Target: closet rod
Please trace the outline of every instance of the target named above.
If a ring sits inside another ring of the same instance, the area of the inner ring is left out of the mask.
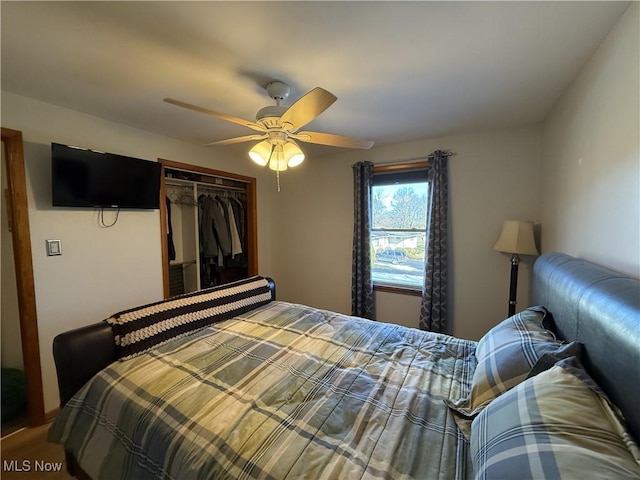
[[[223,175],[203,174],[208,177],[223,179],[237,182],[249,184],[249,181],[233,177],[228,177]],[[170,166],[166,166],[167,173],[180,172],[191,173],[195,173],[188,169],[184,169]],[[164,177],[167,178],[179,180],[183,180],[182,179],[170,177]],[[195,181],[194,181],[196,183],[200,183]]]
[[[230,190],[235,191],[246,192],[246,188],[221,185],[211,184],[206,182],[202,182],[165,177],[165,184],[173,186],[187,186],[196,184],[199,188],[201,187],[222,190]]]
[[[230,192],[228,191],[235,192],[239,193],[246,194],[246,190],[238,187],[217,186],[213,185],[203,184],[198,184],[198,191],[209,191],[207,190],[217,191]]]

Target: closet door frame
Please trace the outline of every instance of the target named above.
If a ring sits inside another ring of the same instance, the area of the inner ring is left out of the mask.
[[[163,290],[164,299],[169,297],[169,266],[167,232],[168,228],[167,219],[165,173],[165,168],[181,170],[187,172],[239,181],[246,184],[247,208],[247,228],[246,235],[248,276],[258,275],[257,227],[257,211],[256,178],[237,174],[159,158],[158,162],[162,164],[160,197],[160,215],[162,256]]]

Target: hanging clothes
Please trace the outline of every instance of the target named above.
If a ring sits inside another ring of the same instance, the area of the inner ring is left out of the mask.
[[[229,232],[228,221],[225,217],[225,210],[222,204],[216,199],[209,197],[207,197],[212,206],[213,222],[214,230],[216,237],[218,241],[218,245],[223,255],[231,255],[231,241]]]
[[[231,242],[231,254],[233,259],[237,255],[243,253],[242,245],[241,242],[237,226],[237,222],[235,216],[231,202],[228,198],[217,198],[224,206],[226,208]]]
[[[199,208],[199,236],[201,251],[202,255],[206,258],[212,258],[218,256],[218,242],[214,228],[217,211],[217,206],[209,196],[202,195],[198,198]]]
[[[247,232],[246,189],[237,185],[215,184],[209,181],[201,181],[202,174],[189,175],[182,172],[171,172],[171,176],[167,178],[167,189],[165,193],[172,205],[174,211],[170,211],[167,202],[167,217],[172,216],[171,220],[167,220],[167,247],[172,258],[175,252],[176,257],[180,259],[182,248],[191,258],[195,252],[195,262],[199,267],[192,270],[190,288],[207,288],[246,277],[248,273]],[[176,205],[183,205],[194,209],[176,209]],[[191,232],[195,233],[194,237],[191,241]]]
[[[242,250],[246,252],[246,208],[244,203],[239,199],[233,196],[230,200],[230,204],[232,207],[234,212],[234,216],[236,220],[236,225],[238,233],[240,240]]]
[[[171,220],[171,203],[169,198],[165,196],[166,200],[167,224],[168,225],[167,232],[168,257],[170,261],[176,260],[176,253],[175,246],[173,240],[173,232]]]

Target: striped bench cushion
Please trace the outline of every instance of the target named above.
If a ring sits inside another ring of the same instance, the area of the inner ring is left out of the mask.
[[[231,318],[268,303],[274,299],[267,278],[256,276],[247,279],[171,298],[118,313],[105,320],[111,326],[118,356],[123,361],[148,351],[175,338],[183,336],[214,323]]]

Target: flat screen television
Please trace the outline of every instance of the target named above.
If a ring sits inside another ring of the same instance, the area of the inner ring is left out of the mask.
[[[160,163],[119,155],[59,144],[52,142],[52,206],[69,207],[101,207],[135,209],[159,209],[161,169]]]

